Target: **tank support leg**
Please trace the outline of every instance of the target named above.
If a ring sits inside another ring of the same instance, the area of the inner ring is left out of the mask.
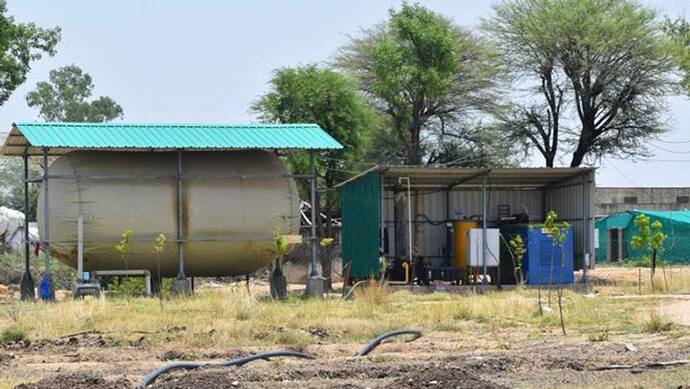
[[[40,298],[47,301],[54,301],[55,299],[54,287],[52,282],[51,273],[50,239],[49,220],[50,211],[49,200],[49,175],[48,148],[43,148],[43,163],[44,167],[43,182],[44,208],[44,232],[44,237],[42,237],[43,244],[45,272],[40,284]]]
[[[310,150],[310,185],[311,193],[310,197],[311,205],[311,235],[310,239],[311,243],[311,267],[310,274],[307,280],[306,290],[306,294],[310,296],[322,298],[324,293],[325,279],[319,275],[317,267],[318,245],[316,233],[316,229],[317,217],[316,213],[318,208],[316,204],[316,177],[315,154],[313,150]]]
[[[20,292],[21,300],[27,301],[35,299],[35,284],[31,274],[30,263],[30,252],[29,229],[29,184],[28,179],[29,165],[28,155],[25,153],[23,157],[24,166],[24,170],[23,174],[24,178],[24,205],[23,209],[25,217],[24,222],[24,252],[25,268],[20,285]]]
[[[178,272],[172,289],[173,293],[181,295],[188,295],[192,293],[192,286],[190,281],[186,276],[184,269],[184,248],[185,243],[183,238],[185,234],[183,230],[183,207],[182,172],[182,151],[177,149],[176,156],[176,194],[177,216],[176,228],[178,253]]]

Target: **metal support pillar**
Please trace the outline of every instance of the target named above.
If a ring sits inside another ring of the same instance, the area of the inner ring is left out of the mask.
[[[184,255],[185,243],[184,241],[183,206],[182,173],[182,151],[177,149],[176,156],[176,195],[177,215],[176,228],[178,255],[178,270],[176,279],[173,285],[173,292],[177,294],[191,294],[192,292],[191,282],[186,276],[184,269]]]
[[[486,174],[482,176],[482,256],[483,270],[482,285],[488,284],[487,275],[487,230],[488,208],[487,181],[487,176]]]
[[[586,178],[584,174],[581,177],[582,216],[582,241],[583,275],[582,280],[585,285],[588,285],[588,267],[589,257],[588,248],[590,229],[588,215],[588,205],[589,197],[586,190]]]
[[[30,263],[30,253],[29,228],[29,158],[27,153],[23,154],[24,169],[23,173],[24,179],[24,204],[23,208],[24,214],[24,250],[25,270],[20,283],[20,295],[22,301],[33,300],[35,297],[35,284],[31,274]]]
[[[43,148],[43,163],[44,167],[43,180],[44,212],[43,211],[44,227],[42,242],[44,254],[44,275],[40,285],[40,297],[44,300],[51,301],[55,300],[54,287],[52,282],[51,273],[50,236],[49,221],[50,210],[49,205],[49,175],[48,148]]]
[[[84,275],[83,258],[83,216],[79,215],[77,219],[77,283],[81,283],[81,282],[85,281],[83,275]]]
[[[310,238],[311,244],[311,267],[310,274],[307,281],[306,290],[307,295],[320,298],[323,297],[325,286],[325,279],[319,275],[317,267],[318,245],[316,231],[317,215],[316,215],[318,207],[316,205],[316,182],[317,178],[316,174],[315,155],[314,151],[310,150],[309,158],[310,168],[310,185],[311,217],[311,234]]]

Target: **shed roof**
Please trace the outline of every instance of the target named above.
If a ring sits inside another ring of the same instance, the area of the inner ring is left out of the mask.
[[[310,149],[314,150],[341,149],[343,146],[316,124],[218,124],[211,125],[199,124],[141,124],[119,123],[15,123],[4,143],[0,153],[7,156],[30,155],[42,154],[44,148],[49,148],[50,155],[63,154],[74,149],[91,150],[157,151],[181,149],[190,150],[280,149]]]
[[[643,210],[629,210],[616,214],[610,215],[597,221],[595,224],[596,228],[603,229],[612,229],[619,228],[623,229],[627,228],[639,214],[645,214],[653,219],[671,222],[672,223],[690,226],[690,210],[678,211],[665,211]]]
[[[573,178],[593,173],[594,168],[470,168],[448,167],[410,166],[375,166],[337,185],[341,186],[366,175],[376,172],[380,173],[383,178],[385,188],[389,189],[400,185],[399,178],[409,176],[411,189],[439,189],[457,187],[477,187],[481,186],[483,176],[487,176],[487,184],[494,188],[537,189],[557,186]]]

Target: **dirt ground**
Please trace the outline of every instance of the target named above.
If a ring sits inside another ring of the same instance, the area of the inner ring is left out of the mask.
[[[472,334],[432,332],[415,341],[406,343],[403,338],[385,343],[365,358],[352,357],[362,344],[339,344],[309,345],[300,350],[318,356],[316,360],[277,359],[269,361],[258,361],[239,368],[210,369],[174,372],[161,376],[150,388],[389,388],[411,388],[444,387],[452,388],[557,387],[682,387],[690,382],[690,365],[657,369],[632,366],[626,369],[598,371],[603,367],[613,365],[638,365],[655,362],[685,359],[690,355],[690,338],[670,339],[662,335],[637,334],[617,337],[601,342],[564,338],[544,341],[524,339],[510,344],[509,349],[483,349],[481,340],[473,341]],[[45,377],[37,382],[15,386],[21,389],[54,388],[58,389],[131,388],[147,373],[171,360],[193,360],[216,361],[267,350],[244,348],[220,350],[147,350],[139,344],[118,345],[99,333],[87,333],[45,343],[37,343],[27,346],[19,344],[7,346],[0,351],[0,369],[12,369],[15,376]]]

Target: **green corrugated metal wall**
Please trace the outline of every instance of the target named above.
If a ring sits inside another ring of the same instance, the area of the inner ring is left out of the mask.
[[[358,279],[367,278],[378,273],[380,269],[379,260],[380,220],[381,186],[379,173],[372,173],[345,184],[340,190],[340,194],[342,229],[342,259],[343,265],[349,260],[351,264],[350,277]]]

